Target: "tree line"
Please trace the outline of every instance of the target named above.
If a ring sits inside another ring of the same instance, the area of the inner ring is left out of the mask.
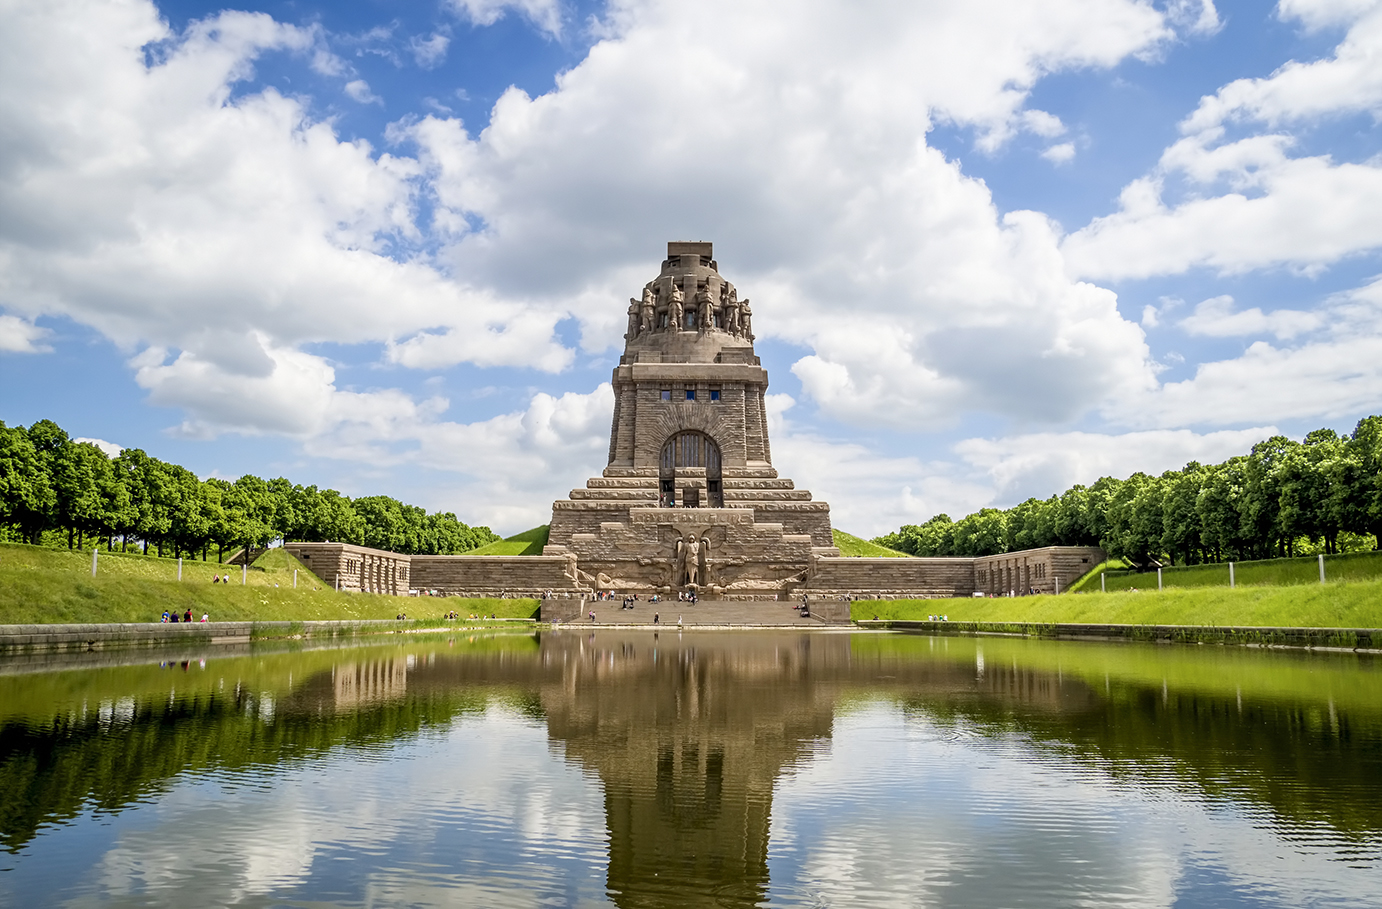
[[[1299,442],[1277,435],[1253,446],[1250,453],[1208,466],[1192,461],[1183,468],[1153,476],[1138,472],[1124,480],[1105,476],[1089,486],[1078,485],[1045,500],[1033,498],[1009,509],[984,508],[955,522],[944,514],[874,539],[875,543],[920,556],[982,556],[1055,545],[1095,545],[1138,566],[1248,560],[1365,548],[1382,548],[1382,415],[1361,419],[1351,436],[1320,428]]]
[[[28,427],[8,427],[0,420],[0,538],[38,544],[55,532],[66,532],[68,547],[84,547],[87,537],[111,549],[118,538],[122,551],[132,543],[176,556],[199,556],[205,561],[214,545],[218,561],[239,547],[266,547],[276,540],[345,542],[407,554],[456,554],[499,539],[487,526],[468,526],[450,513],[432,513],[383,495],[352,499],[333,490],[294,484],[283,478],[266,480],[248,474],[232,482],[216,478],[201,480],[188,470],[131,448],[111,457],[94,444],[74,441],[54,422],[42,419]]]

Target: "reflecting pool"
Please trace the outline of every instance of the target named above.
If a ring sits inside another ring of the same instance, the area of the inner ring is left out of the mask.
[[[1024,906],[1382,906],[1382,672],[1372,655],[869,633],[559,632],[525,635],[394,636],[365,646],[217,648],[174,653],[112,652],[0,661],[0,905],[475,906]]]

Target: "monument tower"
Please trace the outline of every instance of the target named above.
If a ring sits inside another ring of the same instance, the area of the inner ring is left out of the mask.
[[[629,302],[625,351],[612,376],[615,401],[607,468],[565,500],[555,502],[545,555],[575,555],[583,581],[601,589],[668,593],[690,589],[722,596],[758,596],[790,592],[805,581],[814,556],[835,556],[827,504],[815,501],[772,467],[765,406],[768,377],[755,353],[751,302],[720,275],[710,242],[671,242],[659,274]]]

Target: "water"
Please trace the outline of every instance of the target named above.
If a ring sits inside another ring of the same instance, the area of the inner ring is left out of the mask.
[[[871,634],[572,633],[444,637],[331,649],[215,649],[177,654],[115,653],[0,661],[0,906],[669,906],[1279,907],[1382,906],[1382,671],[1370,655]]]

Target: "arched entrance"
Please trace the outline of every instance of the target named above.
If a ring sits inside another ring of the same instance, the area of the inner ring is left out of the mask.
[[[673,435],[665,444],[661,453],[659,474],[660,484],[659,507],[723,507],[721,468],[721,454],[718,446],[712,439],[700,432],[688,431]],[[677,470],[688,468],[703,468],[705,472],[704,487],[688,479],[680,490],[677,489]]]

